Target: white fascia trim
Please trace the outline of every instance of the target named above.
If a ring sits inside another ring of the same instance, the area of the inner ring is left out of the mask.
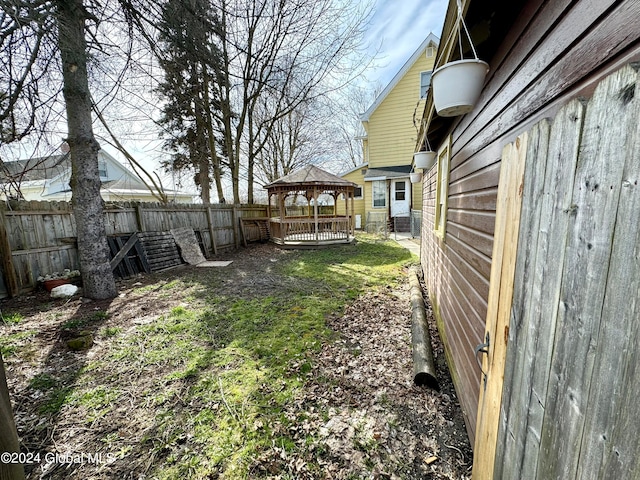
[[[439,45],[439,38],[432,33],[430,33],[427,37],[394,77],[390,82],[375,100],[373,104],[362,114],[360,116],[360,120],[364,122],[369,120],[373,113],[400,81],[422,54],[423,50],[427,47],[430,42],[433,42],[436,46]]]

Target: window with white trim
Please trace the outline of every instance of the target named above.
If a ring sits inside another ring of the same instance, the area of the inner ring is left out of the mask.
[[[100,160],[98,161],[98,165],[99,177],[102,178],[107,178],[108,174],[107,169],[107,165],[106,161]]]
[[[420,98],[422,98],[426,97],[426,95],[430,86],[432,71],[427,71],[429,72],[421,72],[420,75]]]
[[[354,193],[353,197],[356,199],[359,199],[363,197],[363,190],[362,186],[359,185],[354,188]]]
[[[437,173],[435,215],[434,229],[436,234],[444,240],[446,233],[446,225],[448,201],[448,193],[450,166],[450,137],[448,137],[444,145],[438,150],[437,167]]]
[[[380,180],[378,181],[373,181],[372,186],[373,208],[382,208],[386,207],[386,180]]]
[[[395,188],[395,193],[394,191],[396,201],[404,201],[406,198],[406,182],[404,181],[397,181],[396,180],[394,190]]]

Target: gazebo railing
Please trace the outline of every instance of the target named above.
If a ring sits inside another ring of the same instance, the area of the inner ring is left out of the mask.
[[[312,217],[287,217],[283,219],[276,217],[270,219],[270,231],[272,240],[282,244],[291,243],[303,243],[328,242],[349,239],[351,230],[351,218],[344,216],[319,216],[317,220]]]

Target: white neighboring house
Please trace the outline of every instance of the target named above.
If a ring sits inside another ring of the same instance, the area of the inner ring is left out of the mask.
[[[24,200],[54,201],[70,201],[72,194],[69,184],[71,173],[71,161],[68,153],[60,155],[9,162],[0,163],[0,199],[13,198],[18,198],[17,185]],[[104,200],[110,202],[127,201],[135,201],[158,202],[157,198],[152,195],[150,188],[137,176],[104,150],[100,150],[98,154],[98,161],[101,184],[101,195]],[[193,203],[194,194],[174,190],[164,189],[170,201],[177,203]]]

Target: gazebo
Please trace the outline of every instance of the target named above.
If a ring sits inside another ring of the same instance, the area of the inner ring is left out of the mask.
[[[352,183],[312,165],[308,165],[265,186],[268,193],[268,212],[271,240],[280,245],[294,247],[319,246],[354,242],[354,233],[353,215],[354,209],[353,201],[355,184]],[[306,209],[285,206],[288,197],[304,197],[307,203]],[[327,207],[320,208],[318,201],[321,194],[327,194],[333,197],[332,212],[327,212]],[[345,198],[345,215],[337,215],[337,204],[341,195]],[[277,204],[272,206],[274,196]]]

